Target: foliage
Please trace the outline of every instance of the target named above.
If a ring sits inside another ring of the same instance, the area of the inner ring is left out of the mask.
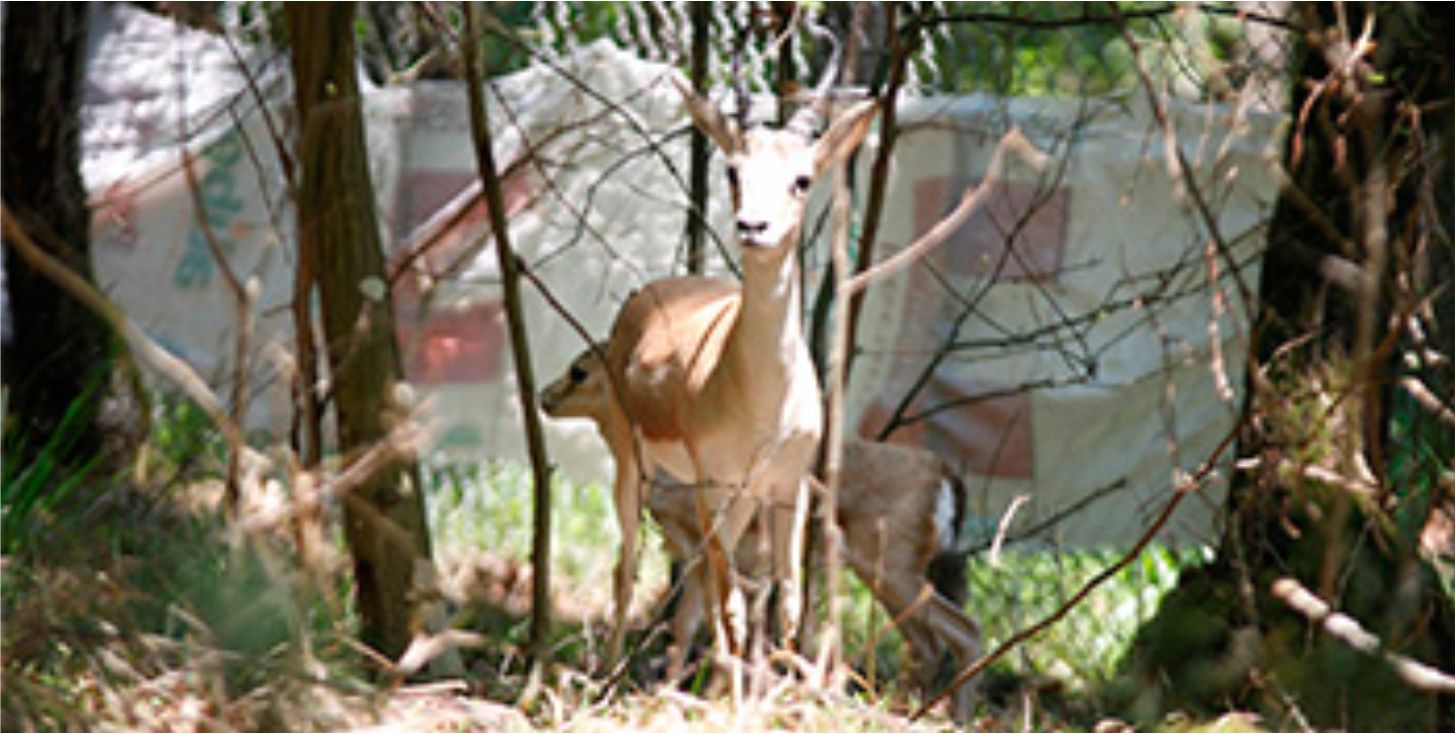
[[[69,467],[65,458],[72,456],[76,442],[90,429],[86,423],[95,415],[91,405],[97,393],[97,381],[93,380],[90,387],[71,401],[53,432],[46,436],[11,436],[17,429],[7,421],[5,446],[15,448],[0,470],[0,551],[8,556],[36,546],[64,515],[63,508],[81,486],[95,479],[95,471],[102,457],[94,456],[77,467]],[[22,447],[38,440],[40,447],[29,461],[17,467],[14,456],[29,453]]]
[[[1410,730],[1436,726],[1442,717],[1438,699],[1411,689],[1384,660],[1355,651],[1347,643],[1310,630],[1307,621],[1268,592],[1277,578],[1294,578],[1321,587],[1321,597],[1338,600],[1338,609],[1372,630],[1388,650],[1443,669],[1449,666],[1452,617],[1456,612],[1449,590],[1449,560],[1416,553],[1412,545],[1432,507],[1429,495],[1452,468],[1449,444],[1410,439],[1396,451],[1391,466],[1410,473],[1391,518],[1375,503],[1362,500],[1336,470],[1345,454],[1340,444],[1354,432],[1350,399],[1354,370],[1349,360],[1331,359],[1299,370],[1280,362],[1250,407],[1259,417],[1259,467],[1238,486],[1229,533],[1217,559],[1180,579],[1152,620],[1137,631],[1137,639],[1104,694],[1109,708],[1147,726],[1174,710],[1205,717],[1234,706],[1256,711],[1275,727],[1332,725],[1378,730]]]
[[[1194,97],[1211,97],[1239,87],[1256,70],[1248,65],[1241,18],[1216,6],[1131,3],[924,2],[907,4],[900,10],[901,31],[908,41],[918,39],[906,86],[915,92],[976,93],[1027,96],[1096,96],[1135,89],[1135,70],[1117,18],[1120,12],[1127,31],[1157,50],[1154,63],[1178,81],[1178,88]],[[490,3],[491,21],[480,44],[481,57],[492,74],[503,75],[605,38],[650,59],[687,67],[690,24],[685,2],[646,2]],[[443,53],[462,32],[462,17],[454,4],[369,3],[363,6],[356,24],[362,62],[375,84],[401,83],[424,77],[459,78],[459,70]],[[767,91],[782,61],[773,52],[777,21],[767,3],[715,3],[711,16],[710,76],[716,83],[731,84],[737,68],[751,89]],[[801,70],[823,62],[830,51],[809,27],[825,25],[844,38],[851,12],[832,3],[800,5],[801,19],[790,50],[792,67]],[[224,3],[223,23],[247,40],[287,46],[287,30],[276,2]],[[884,43],[867,43],[861,81],[874,82],[885,73]],[[871,7],[870,33],[879,36],[879,9]]]

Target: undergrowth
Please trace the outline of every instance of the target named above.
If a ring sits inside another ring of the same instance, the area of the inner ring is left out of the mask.
[[[854,575],[846,572],[845,650],[856,684],[843,691],[822,691],[783,679],[736,711],[722,698],[659,688],[665,632],[659,609],[669,586],[667,561],[651,522],[644,527],[642,562],[634,610],[636,658],[620,678],[599,670],[611,607],[611,581],[618,543],[609,485],[558,480],[553,484],[553,646],[545,677],[533,677],[525,656],[530,597],[531,497],[529,471],[509,462],[424,463],[427,507],[445,596],[452,602],[454,626],[481,635],[480,645],[463,649],[464,675],[437,683],[393,684],[355,641],[345,552],[337,536],[325,568],[305,572],[286,533],[244,533],[224,522],[217,509],[225,457],[222,443],[195,411],[165,400],[155,407],[153,435],[134,466],[110,476],[96,470],[78,475],[60,493],[18,492],[38,468],[6,466],[3,594],[4,730],[349,729],[382,725],[413,729],[694,730],[746,729],[933,730],[951,725],[936,715],[912,724],[905,716],[919,701],[901,682],[900,640],[885,613]],[[1087,693],[1103,683],[1137,627],[1194,554],[1152,550],[1043,635],[1001,660],[986,674],[983,728],[1092,726],[1100,717]],[[1107,551],[1006,554],[995,564],[971,558],[969,613],[982,624],[985,650],[1047,613],[1117,556]]]
[[[1055,715],[1075,714],[1096,721],[1096,709],[1089,701],[1097,689],[1113,679],[1118,664],[1141,624],[1154,615],[1162,596],[1175,586],[1181,569],[1204,562],[1209,552],[1202,548],[1176,549],[1154,545],[1075,608],[1062,621],[993,665],[983,685],[997,708],[1025,706],[1018,697],[1025,686],[1052,692],[1052,698],[1080,697],[1090,699],[1059,708]],[[496,461],[473,465],[441,464],[429,468],[427,506],[438,555],[457,561],[475,552],[501,557],[518,569],[530,561],[531,475],[523,465]],[[611,600],[611,577],[618,540],[609,484],[571,482],[557,476],[553,483],[553,569],[558,607],[566,610],[571,628],[557,646],[594,656],[607,631]],[[1052,612],[1096,574],[1119,559],[1122,553],[1106,549],[1006,552],[994,564],[977,556],[969,559],[967,612],[982,626],[984,652]],[[889,696],[902,695],[901,639],[885,612],[858,578],[846,570],[846,603],[842,628],[847,656],[862,682]],[[634,610],[640,625],[646,626],[668,589],[667,558],[654,523],[644,522],[641,563]],[[506,637],[519,644],[524,627],[514,627]],[[659,641],[664,630],[639,630],[639,636],[655,632]]]

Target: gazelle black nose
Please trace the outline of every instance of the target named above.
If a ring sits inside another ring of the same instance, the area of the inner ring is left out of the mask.
[[[767,230],[768,224],[766,221],[761,221],[755,222],[744,220],[737,220],[737,229],[740,235],[747,236],[753,236],[762,234]]]

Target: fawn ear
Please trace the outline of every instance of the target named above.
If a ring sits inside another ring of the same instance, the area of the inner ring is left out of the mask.
[[[829,128],[817,141],[814,154],[814,164],[816,176],[832,165],[844,159],[858,147],[868,132],[878,109],[877,99],[869,99],[857,103],[836,118]]]
[[[693,121],[700,130],[707,135],[727,154],[735,152],[740,134],[737,124],[723,114],[716,104],[695,92],[679,74],[671,74],[670,78],[682,96]]]

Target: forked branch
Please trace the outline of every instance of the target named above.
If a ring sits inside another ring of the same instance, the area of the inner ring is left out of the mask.
[[[1018,127],[1004,134],[993,152],[991,161],[980,184],[966,189],[955,209],[934,225],[909,246],[890,257],[858,273],[845,284],[848,295],[857,294],[872,282],[888,276],[905,268],[942,243],[962,226],[970,216],[984,206],[994,189],[994,185],[1004,178],[1005,156],[1008,151],[1013,152],[1037,171],[1043,170],[1049,161],[1048,156],[1030,143]]]

